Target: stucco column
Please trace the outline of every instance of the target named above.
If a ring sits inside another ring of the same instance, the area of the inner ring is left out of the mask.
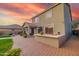
[[[43,27],[43,32],[45,35],[45,27]]]
[[[30,27],[28,27],[28,33],[30,36],[31,31]]]
[[[38,34],[38,28],[35,28],[34,30],[34,34]]]

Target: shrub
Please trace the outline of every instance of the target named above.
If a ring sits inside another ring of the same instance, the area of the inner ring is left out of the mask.
[[[23,34],[23,32],[21,31],[17,33],[22,36]]]
[[[4,56],[4,53],[0,53],[0,56]]]
[[[0,37],[4,34],[0,32]]]
[[[12,35],[12,33],[9,33],[9,35]]]
[[[27,38],[27,35],[24,35],[24,38]]]
[[[19,48],[14,48],[16,49],[12,49],[4,54],[6,56],[19,56],[21,51],[21,49]]]
[[[18,32],[19,35],[21,32]]]
[[[44,34],[41,30],[40,34],[43,35]]]

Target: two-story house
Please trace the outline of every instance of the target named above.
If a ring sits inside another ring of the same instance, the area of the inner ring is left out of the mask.
[[[35,27],[30,29],[32,30],[31,33],[34,34],[36,40],[43,43],[47,44],[51,46],[59,48],[57,47],[59,47],[71,36],[72,32],[72,26],[71,22],[72,22],[71,12],[70,5],[65,3],[61,3],[57,4],[47,9],[41,13],[33,17],[32,18],[32,24],[36,25],[35,26]]]

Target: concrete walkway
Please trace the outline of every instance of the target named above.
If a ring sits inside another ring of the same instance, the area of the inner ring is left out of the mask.
[[[29,38],[24,38],[18,35],[18,36],[13,37],[13,39],[14,43],[13,48],[21,48],[22,50],[21,55],[28,56],[55,56],[53,55],[58,56],[65,56],[63,55],[68,56],[74,56],[72,55],[77,56],[79,56],[79,38],[75,37],[72,37],[68,42],[67,40],[67,44],[66,42],[62,47],[63,48],[57,48],[51,47],[45,44],[38,42],[36,40],[35,41],[33,37]]]

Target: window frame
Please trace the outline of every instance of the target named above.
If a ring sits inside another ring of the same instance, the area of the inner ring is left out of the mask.
[[[50,27],[45,27],[45,33],[48,34],[53,34],[53,27],[49,28]]]

